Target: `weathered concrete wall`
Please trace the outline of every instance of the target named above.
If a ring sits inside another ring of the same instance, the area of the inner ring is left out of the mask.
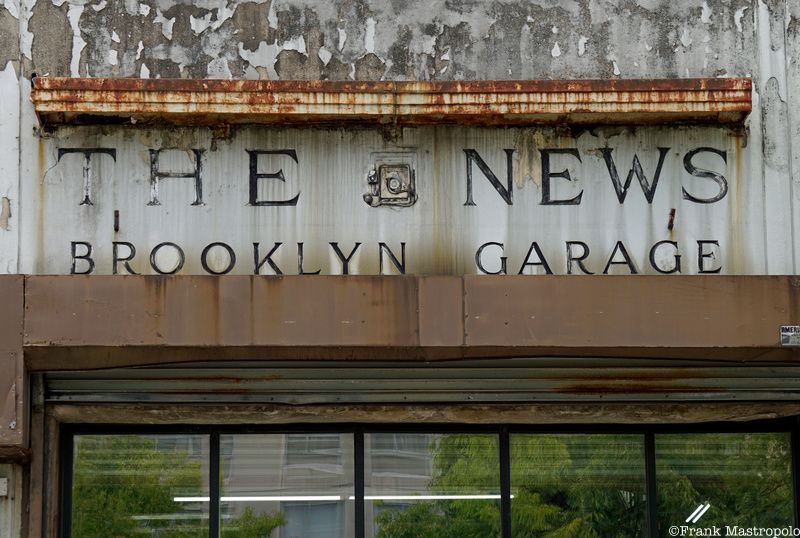
[[[755,17],[758,6],[750,0],[697,0],[677,2],[666,0],[523,0],[501,1],[465,0],[272,0],[248,1],[104,0],[100,1],[26,0],[22,23],[27,72],[72,76],[323,79],[493,79],[723,76],[746,76],[754,71],[756,52]],[[766,6],[775,26],[770,39],[783,39],[779,28],[784,2],[777,0]]]

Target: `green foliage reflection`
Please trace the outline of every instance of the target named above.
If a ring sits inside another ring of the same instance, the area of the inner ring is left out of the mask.
[[[76,538],[102,538],[136,536],[157,536],[161,538],[191,538],[208,536],[208,503],[195,503],[194,510],[191,503],[175,502],[173,498],[183,496],[198,496],[208,478],[203,473],[201,461],[207,461],[208,453],[199,458],[192,458],[186,450],[175,448],[159,449],[156,439],[151,437],[128,435],[116,436],[77,436],[73,472],[72,513],[72,536]],[[269,536],[274,529],[285,523],[283,516],[279,513],[256,515],[252,510],[246,511],[228,524],[240,531],[235,535],[247,538]]]
[[[512,534],[515,538],[626,538],[647,536],[643,435],[512,435],[511,442]],[[657,485],[661,536],[667,536],[668,525],[681,524],[700,502],[709,502],[712,506],[703,519],[703,525],[776,527],[790,525],[792,521],[791,456],[788,434],[739,433],[735,434],[701,434],[657,435]],[[498,505],[488,502],[439,500],[418,502],[403,510],[385,510],[378,514],[376,538],[460,538],[466,536],[487,537],[500,535]],[[433,460],[432,492],[453,492],[459,488],[468,493],[470,484],[491,482],[497,459],[496,445],[487,451],[485,443],[469,435],[448,435],[430,449]]]

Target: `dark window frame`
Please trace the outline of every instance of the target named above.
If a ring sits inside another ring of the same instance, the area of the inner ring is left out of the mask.
[[[643,435],[645,455],[645,482],[647,501],[647,527],[652,538],[658,537],[658,515],[656,485],[655,435],[660,434],[737,433],[784,433],[790,435],[791,461],[790,477],[793,495],[794,525],[800,527],[800,416],[777,419],[736,423],[720,422],[681,424],[500,424],[496,425],[440,423],[410,425],[389,423],[375,424],[351,423],[318,424],[234,425],[191,425],[61,424],[60,429],[60,467],[58,488],[61,512],[58,537],[70,538],[72,518],[72,486],[74,454],[74,436],[79,435],[124,435],[193,434],[208,435],[210,444],[209,481],[210,502],[209,507],[209,537],[219,537],[220,469],[220,434],[296,434],[333,433],[354,434],[355,538],[363,538],[365,534],[364,507],[364,435],[371,433],[438,433],[449,434],[492,433],[498,435],[500,468],[502,538],[511,538],[510,435],[517,434],[634,434]]]

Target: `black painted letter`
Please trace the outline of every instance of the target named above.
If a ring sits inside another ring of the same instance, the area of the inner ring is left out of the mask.
[[[711,198],[699,198],[692,195],[684,188],[682,188],[683,198],[696,203],[706,204],[715,203],[725,197],[728,191],[728,183],[725,177],[721,174],[694,166],[692,162],[693,157],[698,153],[705,152],[713,153],[719,155],[727,165],[727,153],[713,148],[706,147],[702,147],[691,151],[686,154],[683,160],[684,166],[687,172],[696,177],[707,178],[718,184],[719,192]]]
[[[383,254],[385,251],[390,260],[401,275],[406,274],[406,264],[405,249],[406,243],[401,241],[401,260],[398,260],[385,242],[379,242],[379,272],[382,276],[384,273],[384,258]]]
[[[297,163],[299,163],[296,151],[292,149],[287,149],[283,150],[246,150],[249,155],[249,205],[254,206],[296,206],[299,199],[300,193],[288,200],[258,200],[258,179],[277,179],[285,183],[285,178],[282,168],[274,173],[258,173],[258,155],[286,155],[290,157]]]
[[[306,272],[303,267],[304,259],[304,245],[302,242],[298,242],[298,275],[316,275],[321,273],[321,269],[313,272]]]
[[[583,261],[589,256],[590,252],[588,245],[586,243],[578,241],[566,241],[567,261],[567,274],[573,274],[573,262],[575,262],[584,274],[594,274],[584,266]],[[582,250],[582,254],[576,258],[573,253],[573,246],[580,246]]]
[[[112,244],[112,256],[113,254],[112,271],[113,274],[118,274],[118,262],[122,262],[123,267],[127,272],[129,274],[137,274],[131,267],[129,263],[136,255],[136,250],[134,245],[129,242],[120,242],[114,241]],[[125,257],[119,257],[119,246],[125,246],[128,250],[128,255]]]
[[[351,251],[349,255],[345,257],[344,253],[340,249],[337,242],[329,242],[330,245],[339,259],[342,265],[342,275],[349,275],[349,263],[362,243],[356,242],[354,247]]]
[[[624,265],[628,267],[631,274],[639,274],[627,251],[622,241],[618,241],[613,250],[603,271],[603,274],[607,274],[612,265]],[[614,261],[614,258],[618,251],[624,259],[624,261]]]
[[[200,261],[201,261],[201,265],[206,272],[213,275],[223,275],[229,273],[234,268],[236,261],[236,255],[232,248],[224,242],[215,242],[209,244],[202,250]],[[229,262],[227,267],[220,271],[213,270],[209,267],[207,257],[210,250],[215,247],[221,247],[228,252]]]
[[[283,273],[279,267],[274,262],[271,258],[272,256],[282,244],[281,242],[276,242],[272,248],[263,259],[260,259],[259,248],[260,243],[253,243],[254,251],[254,274],[259,276],[261,267],[266,263],[270,266],[276,275],[282,275]]]
[[[678,249],[678,245],[675,241],[663,240],[654,244],[650,250],[649,257],[651,266],[659,273],[664,274],[681,273],[681,255],[677,253]],[[673,268],[668,270],[660,267],[657,263],[656,256],[656,252],[660,246],[666,244],[671,244],[675,249],[676,253],[674,256],[674,264]]]
[[[513,205],[513,159],[514,149],[504,149],[507,157],[507,185],[503,186],[492,171],[475,149],[464,149],[466,156],[467,186],[467,199],[464,206],[475,206],[472,193],[473,178],[472,173],[472,162],[476,164],[486,178],[505,201],[507,205]]]
[[[507,274],[507,257],[503,256],[500,257],[501,267],[497,272],[491,272],[486,270],[483,265],[481,256],[484,249],[488,246],[499,246],[502,254],[505,244],[496,242],[487,242],[480,246],[475,255],[475,263],[479,270],[484,274],[490,275]]]
[[[698,248],[698,274],[705,274],[720,273],[722,268],[721,265],[721,261],[719,267],[715,269],[706,269],[705,264],[705,258],[716,258],[714,251],[708,252],[705,251],[705,245],[714,245],[719,249],[719,242],[715,240],[697,240]]]
[[[638,157],[638,155],[634,154],[632,167],[627,176],[624,185],[621,181],[615,164],[613,160],[611,148],[600,148],[620,204],[624,203],[626,196],[634,175],[636,176],[648,203],[652,204],[664,162],[670,148],[659,147],[659,158],[654,175],[652,184],[650,184],[644,172]]]
[[[553,274],[537,242],[532,242],[523,263],[520,268],[518,274],[523,274],[524,270],[527,266],[533,267],[538,265],[544,267],[546,274]],[[529,261],[534,249],[539,261]]]
[[[177,245],[170,242],[164,242],[155,246],[152,250],[150,256],[150,262],[151,266],[155,272],[161,275],[171,275],[176,273],[181,270],[185,262],[185,255],[183,250]],[[179,259],[178,263],[174,269],[170,271],[162,271],[157,264],[157,255],[158,251],[167,246],[175,249],[178,254]]]
[[[583,191],[573,198],[568,200],[552,200],[551,195],[550,182],[551,178],[563,178],[569,181],[573,181],[567,168],[561,172],[553,173],[550,169],[550,155],[557,154],[563,154],[572,155],[582,162],[579,152],[576,148],[548,148],[539,150],[541,155],[541,166],[542,198],[541,205],[579,205],[582,198]]]
[[[92,187],[92,177],[91,158],[93,154],[105,154],[111,156],[116,163],[116,149],[112,148],[58,148],[57,162],[59,162],[65,154],[80,153],[84,155],[83,174],[83,180],[84,184],[83,191],[84,197],[79,205],[94,205],[91,199]]]
[[[91,243],[79,241],[73,241],[71,244],[71,253],[72,261],[70,274],[91,274],[95,267],[95,263],[91,256],[92,254],[92,247]],[[76,266],[78,260],[85,260],[88,264],[88,268],[84,271],[77,271]],[[77,255],[77,248],[79,245],[85,247],[86,251],[83,255]]]
[[[159,180],[167,178],[194,178],[195,200],[191,205],[194,206],[199,206],[203,205],[202,185],[202,158],[203,150],[197,149],[191,149],[195,159],[195,169],[191,172],[161,172],[159,168],[159,159],[161,152],[166,149],[151,150],[149,150],[150,156],[150,170],[151,200],[147,205],[152,206],[161,205],[158,196]]]

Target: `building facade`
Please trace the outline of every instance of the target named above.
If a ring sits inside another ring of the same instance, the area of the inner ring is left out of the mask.
[[[800,279],[800,104],[800,4],[795,0],[574,0],[435,0],[238,1],[5,0],[0,9],[0,297],[0,536],[128,536],[415,537],[800,535]]]

